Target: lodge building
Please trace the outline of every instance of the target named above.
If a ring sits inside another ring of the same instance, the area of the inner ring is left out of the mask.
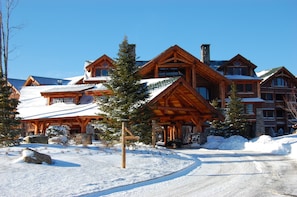
[[[198,143],[204,143],[204,135],[209,127],[209,122],[215,119],[224,120],[223,114],[210,105],[210,101],[217,99],[221,108],[225,108],[230,94],[230,87],[233,82],[237,88],[237,93],[244,105],[248,123],[248,137],[254,137],[263,134],[284,134],[292,132],[292,125],[296,123],[294,118],[287,112],[285,104],[280,95],[287,96],[296,90],[297,82],[295,76],[283,67],[269,72],[257,74],[255,70],[257,66],[239,54],[228,60],[216,61],[210,59],[210,44],[202,44],[201,49],[201,55],[200,59],[176,45],[170,47],[149,61],[136,61],[143,83],[147,83],[150,91],[148,105],[152,108],[154,121],[162,128],[159,134],[159,140],[165,143],[172,141],[179,141],[185,144],[190,137],[197,136]],[[84,66],[84,72],[83,76],[61,79],[31,76],[24,82],[19,98],[21,102],[18,108],[24,126],[23,130],[27,133],[31,132],[35,134],[44,133],[46,128],[51,125],[68,125],[73,133],[80,132],[89,132],[92,120],[97,120],[101,118],[98,114],[98,107],[94,98],[108,92],[101,82],[109,81],[108,70],[113,67],[113,60],[108,56],[104,54],[94,61],[87,61]],[[135,45],[131,45],[131,50],[135,52]]]

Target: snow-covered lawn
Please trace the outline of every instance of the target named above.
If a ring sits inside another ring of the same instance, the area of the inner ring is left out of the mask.
[[[121,154],[120,145],[113,148],[106,148],[98,142],[94,142],[94,144],[86,147],[74,145],[64,146],[51,144],[47,145],[37,144],[22,144],[22,146],[2,148],[0,150],[0,176],[1,182],[0,186],[1,196],[71,196],[92,195],[96,196],[106,194],[111,194],[116,191],[124,191],[142,186],[155,184],[177,178],[183,176],[200,167],[201,163],[200,159],[190,154],[176,150],[161,147],[154,149],[144,145],[140,144],[134,147],[127,147],[126,169],[121,168]],[[249,141],[239,136],[234,136],[228,139],[212,136],[208,138],[208,142],[202,147],[193,146],[192,152],[210,149],[253,151],[288,156],[297,160],[297,135],[282,136],[284,137],[272,138],[268,136],[263,136]],[[41,165],[24,163],[21,156],[21,151],[28,147],[51,156],[54,162],[52,165],[43,164]],[[175,185],[169,185],[168,190],[172,187],[178,187]],[[207,154],[207,151],[202,152]]]

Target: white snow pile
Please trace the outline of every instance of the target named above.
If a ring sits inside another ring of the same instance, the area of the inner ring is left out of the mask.
[[[297,159],[297,135],[296,134],[292,135],[289,135],[273,138],[267,135],[263,135],[249,141],[247,139],[240,136],[232,136],[228,138],[224,139],[223,137],[217,136],[208,136],[207,141],[208,142],[201,147],[208,149],[231,150],[240,150],[253,151],[267,153],[275,154],[288,155],[292,157]]]
[[[64,146],[60,144],[21,144],[20,146],[12,147],[0,148],[0,176],[1,182],[0,186],[1,196],[28,196],[32,197],[36,196],[78,196],[95,193],[108,191],[121,186],[128,189],[132,187],[130,184],[150,182],[149,184],[154,184],[163,181],[170,180],[189,173],[191,169],[198,168],[201,164],[200,160],[192,155],[161,147],[154,148],[140,144],[127,147],[126,162],[126,168],[121,168],[122,155],[120,147],[107,148],[97,141],[86,147],[79,145],[72,145]],[[249,141],[242,137],[236,135],[226,139],[219,137],[209,136],[206,144],[200,148],[206,148],[228,150],[255,151],[276,154],[289,155],[297,160],[297,135],[289,135],[276,138],[272,138],[265,135]],[[54,163],[52,165],[44,164],[33,164],[25,163],[21,157],[32,154],[32,152],[22,151],[27,147],[42,153],[50,155]]]

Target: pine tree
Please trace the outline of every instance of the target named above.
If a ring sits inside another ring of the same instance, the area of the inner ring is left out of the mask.
[[[237,93],[236,89],[236,85],[233,83],[232,82],[231,89],[231,95],[229,96],[229,100],[230,100],[227,105],[226,118],[225,123],[228,127],[225,134],[227,138],[228,137],[234,135],[244,135],[246,128],[247,124],[246,119],[244,115],[244,106],[240,98],[235,94]]]
[[[2,78],[4,77],[0,77],[0,143],[5,146],[10,145],[14,143],[15,139],[20,133],[19,127],[20,123],[20,118],[16,117],[18,113],[16,109],[19,102],[17,99],[11,98],[10,97],[11,91],[11,87],[7,85],[7,81]]]
[[[227,128],[225,122],[226,121],[222,121],[218,119],[215,119],[211,121],[210,130],[210,135],[221,136],[225,137],[225,132]],[[217,99],[213,100],[212,100],[211,104],[215,109],[219,111],[223,114],[224,114],[224,110],[219,107],[219,103]]]
[[[231,94],[229,97],[229,101],[226,107],[225,112],[225,121],[215,120],[211,121],[210,134],[213,135],[221,136],[225,137],[229,137],[233,135],[240,135],[244,136],[245,135],[246,127],[246,120],[244,116],[244,106],[241,101],[241,100],[236,94],[236,85],[232,82],[231,89]],[[212,103],[212,104],[216,109],[222,112],[223,110],[218,107],[218,103],[215,99]]]
[[[134,46],[129,44],[126,36],[123,41],[119,46],[118,56],[115,60],[114,67],[109,71],[110,75],[110,80],[104,84],[112,94],[110,95],[105,95],[97,98],[97,101],[99,108],[103,113],[99,114],[104,119],[96,123],[102,131],[101,139],[108,141],[119,139],[121,132],[121,123],[124,119],[128,121],[127,125],[132,132],[140,137],[140,141],[147,143],[151,140],[151,124],[150,126],[151,113],[150,109],[146,105],[146,100],[149,95],[147,85],[140,82],[141,78],[137,72],[138,68],[136,65]]]

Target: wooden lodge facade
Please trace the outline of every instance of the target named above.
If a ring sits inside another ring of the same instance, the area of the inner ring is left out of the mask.
[[[225,108],[230,94],[230,84],[235,83],[238,91],[238,95],[244,104],[249,123],[249,136],[253,137],[266,132],[255,133],[267,129],[268,122],[263,123],[262,107],[269,108],[263,94],[267,93],[277,86],[266,88],[262,77],[258,77],[255,72],[257,66],[239,54],[229,60],[219,61],[211,61],[210,56],[210,50],[209,45],[201,45],[201,60],[175,44],[149,61],[136,61],[139,66],[139,73],[142,77],[144,82],[149,82],[152,87],[159,87],[151,90],[153,95],[148,104],[154,112],[153,120],[162,128],[158,136],[165,144],[170,141],[178,141],[184,144],[191,138],[205,132],[209,125],[209,121],[216,119],[225,119],[222,114],[209,104],[211,100],[218,99],[221,108]],[[84,67],[84,75],[79,77],[64,79],[59,79],[31,76],[27,79],[21,92],[21,103],[18,109],[23,120],[25,133],[31,132],[35,134],[44,133],[46,128],[51,125],[68,125],[73,133],[80,132],[87,132],[91,121],[102,118],[97,115],[98,109],[94,97],[107,93],[102,83],[109,80],[108,72],[113,66],[113,60],[105,54],[94,61],[87,61]],[[291,90],[295,87],[296,81],[295,77],[283,71],[286,75]],[[203,143],[204,139],[199,138],[198,142]],[[282,120],[281,122],[290,126],[286,121]],[[291,117],[286,113],[286,119]],[[26,108],[31,102],[30,109]],[[275,130],[279,127],[274,124]],[[278,107],[274,105],[269,107]]]
[[[261,96],[264,101],[263,105],[262,105],[265,134],[273,136],[288,134],[292,133],[293,127],[297,122],[290,112],[286,103],[286,100],[296,103],[296,99],[293,95],[297,94],[296,86],[297,88],[297,80],[295,76],[291,73],[284,67],[279,67],[264,71],[258,74],[262,78],[261,85]],[[296,107],[296,104],[292,105]],[[292,95],[294,100],[292,100]]]

